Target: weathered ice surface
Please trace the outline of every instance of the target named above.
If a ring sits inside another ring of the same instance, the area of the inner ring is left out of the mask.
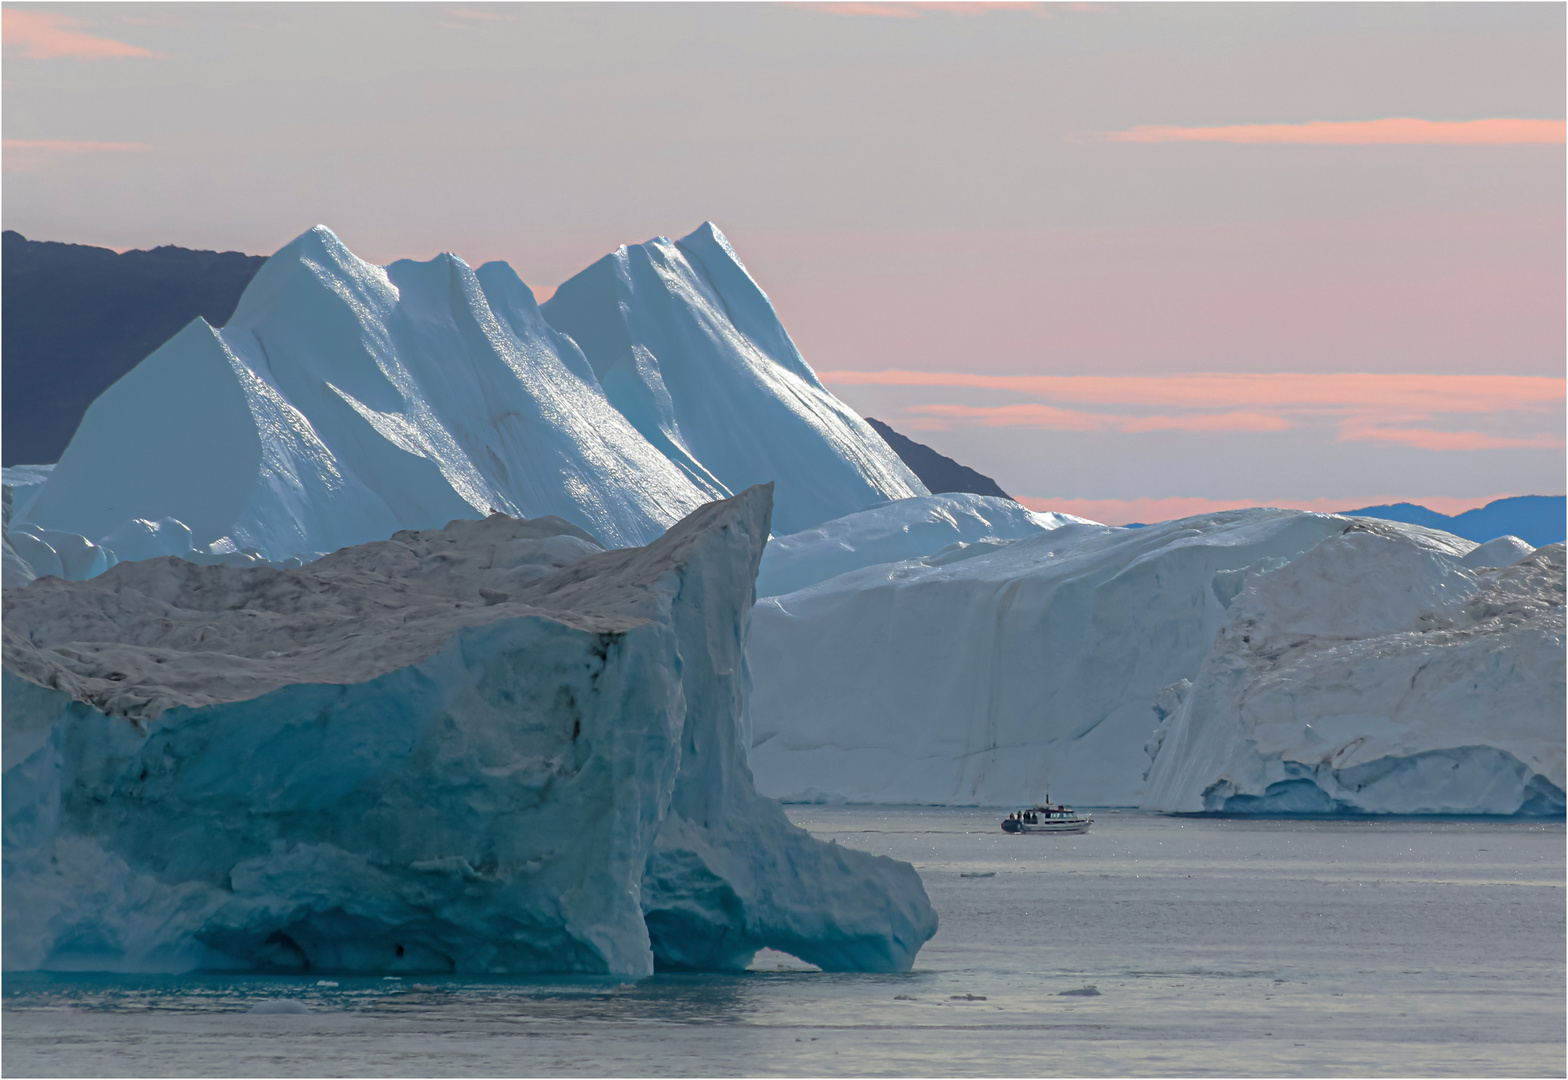
[[[1005,544],[865,567],[790,593],[761,599],[754,615],[750,654],[757,681],[751,704],[755,738],[751,762],[762,791],[788,800],[999,805],[1051,796],[1086,805],[1139,805],[1162,691],[1183,679],[1196,679],[1217,632],[1230,621],[1229,607],[1250,578],[1293,562],[1327,539],[1354,528],[1442,558],[1458,573],[1473,543],[1418,526],[1258,508],[1204,516],[1137,529],[1071,523]]]
[[[274,254],[254,277],[222,330],[197,318],[96,398],[62,457],[18,514],[18,526],[88,541],[108,555],[127,560],[173,555],[244,555],[253,562],[313,558],[330,550],[498,511],[525,517],[560,516],[611,546],[644,545],[703,502],[761,482],[778,481],[780,521],[790,530],[925,490],[879,437],[821,385],[718,230],[706,225],[677,245],[662,239],[610,256],[565,287],[552,312],[586,347],[547,323],[529,290],[505,263],[488,263],[476,272],[454,255],[377,267],[356,258],[329,230],[319,225]],[[635,295],[583,289],[609,266],[635,270]]]
[[[607,550],[564,519],[464,521],[340,551],[301,569],[206,567],[171,558],[121,564],[88,582],[47,578],[4,593],[4,967],[174,972],[201,966],[359,971],[569,971],[647,974],[656,962],[703,968],[743,966],[757,947],[774,946],[835,969],[904,970],[935,929],[935,917],[911,866],[814,842],[754,791],[747,763],[745,639],[757,564],[769,531],[769,488],[703,506],[646,548]]]
[[[1068,514],[1031,512],[1011,499],[964,493],[947,493],[896,500],[835,519],[798,533],[774,537],[764,554],[757,585],[760,597],[791,592],[867,566],[936,555],[949,562],[978,555],[1020,538],[1034,536],[1066,524],[1096,524]]]
[[[1505,568],[1470,569],[1449,557],[1378,533],[1357,531],[1329,538],[1290,565],[1252,578],[1237,597],[1192,685],[1173,689],[1173,709],[1150,745],[1155,754],[1144,809],[1238,813],[1560,814],[1564,813],[1564,549],[1561,543],[1537,550]]]

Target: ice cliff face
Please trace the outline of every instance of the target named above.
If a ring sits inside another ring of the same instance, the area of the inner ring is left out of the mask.
[[[282,561],[490,513],[567,519],[611,546],[646,544],[699,505],[757,482],[778,481],[780,519],[795,528],[924,490],[874,432],[819,384],[721,234],[707,225],[678,245],[662,240],[616,253],[569,283],[551,311],[590,351],[548,323],[524,283],[502,262],[472,270],[455,256],[376,267],[356,258],[329,230],[318,226],[273,255],[254,278],[224,329],[195,321],[97,398],[58,464],[19,516],[19,524],[60,535],[77,535],[123,560],[195,554]]]
[[[753,580],[769,527],[770,491],[761,487],[697,510],[648,547],[607,551],[564,519],[464,521],[338,552],[302,569],[203,567],[172,558],[122,564],[86,583],[46,579],[6,592],[4,628],[5,968],[179,971],[201,966],[360,971],[605,972],[639,976],[659,965],[738,967],[767,944],[835,969],[904,970],[936,926],[912,867],[815,842],[754,791],[745,760],[746,635]]]
[[[754,768],[761,790],[789,800],[1003,804],[1051,796],[1088,805],[1139,805],[1152,752],[1159,755],[1149,791],[1182,791],[1181,808],[1203,809],[1201,791],[1219,780],[1231,753],[1247,756],[1245,733],[1226,726],[1196,756],[1170,722],[1181,701],[1180,680],[1199,681],[1216,636],[1238,616],[1231,610],[1249,583],[1270,581],[1323,544],[1339,543],[1349,529],[1401,554],[1390,561],[1358,549],[1323,571],[1329,584],[1300,608],[1304,622],[1290,632],[1358,635],[1351,612],[1415,621],[1434,601],[1413,587],[1372,590],[1366,584],[1406,559],[1441,570],[1441,582],[1470,581],[1473,543],[1421,527],[1258,508],[1127,530],[1073,523],[1010,542],[977,543],[922,558],[870,565],[758,603],[752,628]],[[1488,747],[1526,763],[1522,779],[1500,782],[1518,792],[1538,773],[1561,789],[1562,650],[1542,600],[1517,633],[1557,647],[1492,649],[1479,643],[1445,653],[1453,677],[1475,669],[1477,690],[1458,710],[1471,710],[1470,743],[1443,741],[1460,728],[1447,720],[1422,719],[1419,706],[1406,716],[1407,745]],[[1517,741],[1504,744],[1487,734],[1496,710],[1513,708],[1518,698],[1536,703],[1515,715]],[[1390,688],[1430,658],[1440,637],[1408,640],[1411,672],[1387,668]],[[1345,654],[1341,643],[1323,649],[1315,676],[1334,686]],[[1305,719],[1331,704],[1327,691],[1278,704]],[[1189,704],[1211,701],[1204,716],[1222,716],[1237,700],[1194,690]],[[1470,788],[1472,813],[1507,804]],[[1518,657],[1518,686],[1511,684],[1503,657]],[[1164,809],[1179,805],[1163,794],[1146,806]],[[1274,777],[1255,791],[1237,781],[1236,794],[1262,794]],[[832,522],[814,533],[856,532]],[[1517,541],[1493,550],[1512,561]],[[1558,719],[1546,724],[1544,709],[1555,702]],[[1513,769],[1502,756],[1485,760]]]
[[[1329,538],[1289,566],[1256,576],[1243,588],[1191,685],[1177,689],[1174,708],[1159,735],[1143,806],[1148,809],[1237,813],[1560,814],[1564,813],[1564,552],[1561,544],[1541,549],[1502,569],[1468,569],[1443,555],[1379,533],[1356,531]]]

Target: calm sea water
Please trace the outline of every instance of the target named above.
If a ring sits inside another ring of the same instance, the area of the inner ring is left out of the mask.
[[[1565,837],[1562,823],[1432,822],[1251,822],[1100,812],[1091,833],[1080,837],[1003,835],[991,810],[791,807],[791,818],[820,837],[915,863],[943,922],[909,975],[827,975],[780,954],[762,954],[753,972],[734,976],[657,976],[648,980],[422,978],[6,976],[2,985],[5,1076],[172,1075],[783,1075],[798,1074],[1563,1075],[1565,1071]],[[297,1001],[310,1013],[253,1014],[255,1006]]]

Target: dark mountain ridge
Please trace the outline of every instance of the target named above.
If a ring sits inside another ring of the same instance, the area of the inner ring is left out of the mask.
[[[0,328],[0,364],[4,398],[0,398],[0,457],[5,465],[57,462],[93,399],[197,316],[219,327],[229,320],[245,287],[266,259],[236,252],[199,251],[170,246],[119,253],[100,247],[31,240],[9,229],[0,238],[0,276],[3,280],[3,324]]]
[[[965,466],[927,446],[909,439],[877,419],[866,417],[867,422],[889,445],[932,493],[964,492],[1012,499],[993,479]]]
[[[1401,503],[1343,511],[1347,516],[1362,516],[1408,523],[1445,531],[1482,544],[1501,535],[1513,535],[1536,547],[1564,541],[1568,528],[1568,496],[1529,495],[1501,499],[1456,515],[1446,515],[1413,503]]]

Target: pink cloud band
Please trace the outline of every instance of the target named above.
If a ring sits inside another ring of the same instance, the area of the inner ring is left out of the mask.
[[[23,173],[39,171],[68,158],[97,153],[133,152],[148,149],[145,143],[73,140],[0,139],[0,148],[4,153],[2,168],[5,173]]]
[[[121,58],[161,59],[162,55],[134,45],[84,33],[72,28],[85,25],[82,19],[52,12],[6,8],[0,11],[0,36],[7,51],[18,50],[29,59],[52,59],[101,60]]]
[[[1432,451],[1465,451],[1514,448],[1561,449],[1568,445],[1562,437],[1546,434],[1524,435],[1498,435],[1475,431],[1444,431],[1418,427],[1395,427],[1383,425],[1363,416],[1346,419],[1340,426],[1339,442],[1384,441]]]
[[[146,144],[130,142],[68,140],[35,140],[5,139],[0,141],[0,149],[7,151],[38,151],[71,154],[98,152],[118,152],[137,151],[147,149]]]
[[[985,426],[1025,426],[1074,431],[1117,430],[1130,433],[1166,430],[1204,431],[1280,431],[1292,426],[1289,420],[1279,416],[1252,412],[1200,413],[1177,416],[1128,416],[1064,409],[1042,404],[1025,404],[988,407],[936,404],[915,407],[907,411],[916,419],[915,427],[927,430],[946,427],[949,420],[973,420]],[[919,418],[929,418],[935,422],[922,423]]]
[[[1001,390],[1078,404],[1116,405],[1217,410],[1258,410],[1263,408],[1388,409],[1426,413],[1491,413],[1513,410],[1561,410],[1568,399],[1568,380],[1550,377],[1489,375],[1253,373],[1200,373],[1164,376],[1002,376],[965,373],[886,370],[877,372],[840,370],[819,373],[824,382],[841,386],[864,385]]]
[[[1562,145],[1568,141],[1568,121],[1543,119],[1496,118],[1467,121],[1432,121],[1415,118],[1391,118],[1378,120],[1339,122],[1316,121],[1299,124],[1257,124],[1205,127],[1147,125],[1102,134],[1104,141],[1143,144],[1185,142],[1253,144],[1388,145],[1392,144],[1501,145],[1536,144]]]
[[[987,427],[1031,427],[1058,431],[1135,433],[1159,431],[1264,433],[1284,431],[1311,417],[1337,421],[1339,442],[1385,442],[1431,451],[1472,451],[1498,449],[1562,449],[1566,444],[1559,424],[1549,431],[1519,431],[1518,420],[1532,416],[1535,427],[1554,414],[1560,418],[1568,392],[1568,379],[1526,376],[1323,374],[1278,373],[1159,376],[992,376],[963,373],[890,371],[876,372],[831,371],[821,374],[824,382],[838,386],[869,385],[993,390],[1052,400],[986,405],[939,403],[913,405],[902,411],[914,430],[948,430],[957,425],[976,424]],[[1430,425],[1434,416],[1468,416],[1501,431],[1445,430]],[[1130,407],[1175,410],[1146,416],[1120,411]],[[1063,405],[1097,405],[1099,409],[1071,408]]]
[[[894,0],[888,3],[877,0],[828,0],[824,2],[798,3],[792,6],[844,16],[864,16],[907,19],[919,18],[924,12],[937,11],[962,15],[973,15],[1002,10],[1031,10],[1040,6],[1032,0]],[[1068,4],[1070,10],[1087,10],[1089,6]]]

